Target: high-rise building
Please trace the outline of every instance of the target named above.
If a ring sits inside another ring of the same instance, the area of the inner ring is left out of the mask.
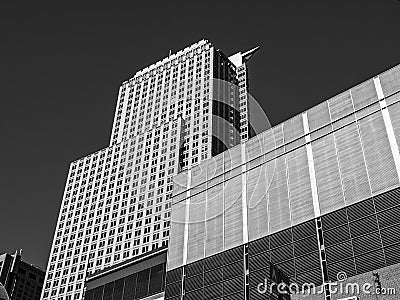
[[[165,299],[265,299],[258,288],[269,275],[269,263],[274,264],[290,277],[290,281],[299,285],[308,284],[322,287],[322,294],[307,295],[307,299],[396,299],[400,286],[400,64],[248,140],[174,177],[173,198],[166,281]],[[351,292],[345,289],[331,288],[330,283],[336,281],[353,284]],[[359,290],[353,288],[357,283]]]
[[[226,150],[248,139],[253,133],[248,125],[246,61],[257,49],[234,55],[231,60],[206,40],[202,40],[138,72],[130,79],[122,83],[119,91],[113,127],[109,147],[86,156],[71,163],[49,258],[42,299],[82,299],[85,275],[131,258],[168,245],[173,181],[174,175]]]
[[[44,282],[45,272],[40,268],[26,262],[21,259],[21,251],[16,251],[13,255],[6,253],[0,255],[0,286],[3,285],[8,295],[10,300],[39,300]],[[2,296],[6,299],[5,295]],[[0,290],[0,296],[1,294],[1,288]]]
[[[252,114],[250,113],[251,105],[249,105],[250,97],[249,90],[248,69],[246,63],[254,54],[260,47],[257,47],[243,53],[239,52],[229,57],[229,60],[235,65],[237,74],[239,90],[239,98],[240,120],[240,129],[241,141],[246,141],[253,136],[257,133],[253,129],[251,120]]]
[[[171,228],[168,248],[162,248],[88,275],[86,300],[128,299],[205,300],[302,299],[322,300],[337,299],[397,299],[400,288],[400,92],[400,69],[399,65],[344,92],[232,148],[174,176]]]

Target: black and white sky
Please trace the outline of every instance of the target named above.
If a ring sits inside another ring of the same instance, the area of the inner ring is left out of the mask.
[[[44,267],[46,266],[70,162],[108,145],[119,85],[139,70],[167,56],[170,49],[175,52],[203,38],[209,39],[218,48],[228,55],[257,46],[262,47],[249,63],[251,93],[261,104],[271,123],[275,125],[395,65],[400,63],[400,2],[396,0],[377,0],[289,1],[137,1],[103,3],[99,1],[27,2],[15,1],[1,4],[0,15],[0,253],[23,248],[23,258],[29,262]]]

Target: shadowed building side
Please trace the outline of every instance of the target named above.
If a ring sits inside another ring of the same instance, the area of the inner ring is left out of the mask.
[[[44,282],[45,272],[38,267],[25,262],[21,259],[22,251],[17,251],[11,255],[6,253],[0,255],[0,282],[8,294],[10,300],[36,300],[40,299],[40,296]]]

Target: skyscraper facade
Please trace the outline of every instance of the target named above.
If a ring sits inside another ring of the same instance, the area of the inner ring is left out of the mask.
[[[238,54],[233,62],[206,40],[202,40],[138,72],[130,79],[122,83],[119,90],[116,111],[109,146],[71,163],[49,258],[42,299],[82,299],[85,275],[122,261],[158,248],[168,244],[173,183],[172,179],[174,175],[226,150],[246,140],[251,134],[246,123],[249,119],[247,115],[245,92],[248,88],[242,83],[247,81],[244,66],[245,59]]]
[[[343,274],[347,277],[365,276],[366,283],[373,284],[372,273],[378,271],[386,274],[385,288],[400,288],[400,280],[394,274],[400,273],[400,152],[400,66],[396,66],[242,143],[174,177],[172,212],[166,282],[165,299],[264,299],[258,288],[265,278],[269,278],[269,261],[290,277],[291,282],[301,284],[308,283],[323,287],[323,293],[306,299],[356,299],[370,296],[357,294],[340,297],[331,291],[329,283],[340,279]]]

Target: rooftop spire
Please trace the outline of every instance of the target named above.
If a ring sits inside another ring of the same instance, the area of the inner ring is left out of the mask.
[[[252,56],[260,47],[261,46],[258,46],[254,48],[243,53],[241,52],[236,53],[230,56],[229,59],[233,64],[237,67],[248,61]]]
[[[243,62],[247,62],[253,55],[254,53],[260,49],[260,46],[258,46],[254,48],[245,52],[246,53],[241,54],[242,56]]]

